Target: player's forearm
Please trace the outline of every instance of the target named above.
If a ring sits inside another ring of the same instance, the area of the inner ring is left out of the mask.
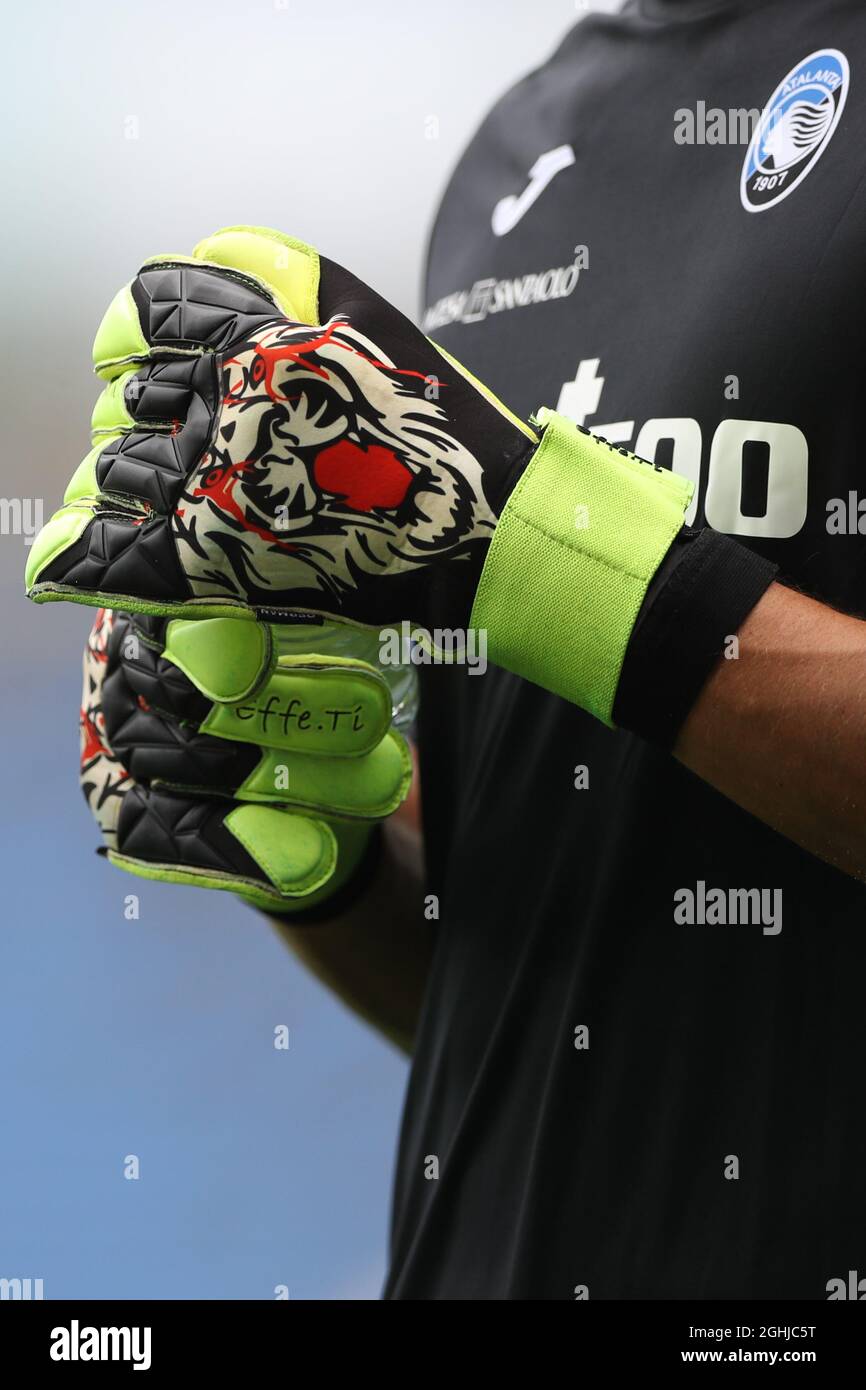
[[[866,624],[775,583],[751,612],[738,633],[738,657],[719,661],[681,730],[674,753],[686,766],[754,815],[811,852],[855,876],[866,879]]]
[[[434,927],[424,917],[421,837],[411,818],[398,813],[383,825],[383,848],[376,870],[365,892],[340,916],[304,925],[293,924],[290,917],[271,917],[282,939],[319,980],[330,988],[344,1003],[406,1052],[411,1051],[433,949]]]

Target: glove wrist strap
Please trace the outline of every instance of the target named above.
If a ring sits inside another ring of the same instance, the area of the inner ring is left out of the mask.
[[[628,455],[549,410],[541,410],[537,418],[543,437],[505,506],[493,536],[474,601],[471,624],[487,630],[489,656],[498,664],[581,706],[612,727],[614,702],[628,643],[650,583],[683,524],[694,486],[689,480]]]

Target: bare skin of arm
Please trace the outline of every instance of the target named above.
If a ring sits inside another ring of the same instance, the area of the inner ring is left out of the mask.
[[[809,852],[866,881],[866,624],[777,584],[773,584],[738,632],[739,657],[718,662],[682,729],[674,753],[681,762],[722,793]],[[421,838],[417,820],[417,770],[414,798],[387,822],[385,851],[375,880],[366,895],[344,917],[314,926],[293,928],[283,919],[272,919],[283,938],[319,979],[406,1052],[410,1051],[433,948],[434,928],[423,918]]]
[[[854,876],[866,880],[866,622],[840,613],[782,585],[772,584],[738,632],[739,657],[720,660],[684,725],[674,751],[677,758],[716,789],[803,848]]]
[[[423,858],[418,809],[418,766],[410,799],[383,825],[383,852],[374,878],[362,897],[341,916],[314,924],[293,926],[289,917],[270,917],[280,937],[315,976],[353,1010],[405,1052],[410,1054],[435,941],[435,924],[425,919],[423,907]]]

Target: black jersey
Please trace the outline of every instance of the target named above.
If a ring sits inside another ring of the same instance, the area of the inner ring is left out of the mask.
[[[424,669],[420,741],[429,892],[439,899],[439,941],[412,1070],[400,1145],[387,1298],[827,1298],[830,1280],[866,1275],[866,1117],[862,1081],[866,1039],[866,888],[797,848],[637,737],[607,729],[579,710],[506,672]],[[425,321],[427,331],[524,416],[542,403],[698,482],[694,522],[721,529],[779,564],[782,574],[821,600],[858,613],[866,602],[866,468],[862,435],[866,258],[866,10],[855,0],[767,0],[749,4],[643,0],[616,17],[590,16],[571,31],[550,61],[515,87],[483,122],[450,183],[431,239]]]

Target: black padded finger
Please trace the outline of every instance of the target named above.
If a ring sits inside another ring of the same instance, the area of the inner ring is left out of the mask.
[[[178,667],[162,656],[168,619],[117,612],[108,645],[108,674],[121,669],[125,683],[135,699],[170,715],[176,719],[198,725],[210,711],[212,702],[190,681]]]
[[[124,386],[124,403],[128,412],[140,427],[152,424],[173,425],[178,426],[186,420],[196,395],[204,398],[208,409],[213,409],[213,375],[207,369],[207,357],[196,356],[151,360],[140,367]]]
[[[186,480],[209,443],[213,432],[217,381],[215,358],[211,356],[150,363],[130,380],[125,389],[125,402],[130,415],[142,425],[160,423],[167,427],[151,431],[141,427],[106,445],[96,462],[96,480],[101,492],[128,495],[149,502],[159,513],[169,514],[180,497]]]
[[[255,747],[221,740],[199,732],[199,723],[211,709],[211,702],[197,690],[182,672],[161,656],[163,620],[155,620],[153,634],[144,631],[125,614],[117,614],[109,643],[107,667],[102,688],[102,705],[108,742],[125,768],[142,784],[164,781],[177,786],[229,795],[239,786],[259,762],[261,754]]]
[[[155,347],[189,348],[204,347],[220,350],[262,324],[283,316],[273,299],[253,280],[239,272],[167,261],[143,267],[132,284],[132,292],[145,338]]]
[[[145,642],[155,647],[161,652],[164,648],[167,625],[170,619],[154,615],[121,613],[115,612],[115,622],[134,626],[135,630],[143,636]]]
[[[128,690],[117,693],[123,678],[118,671],[114,677],[106,677],[102,707],[106,710],[106,730],[109,726],[108,705],[112,706],[110,739],[114,751],[125,768],[142,784],[165,782],[177,787],[227,796],[235,791],[260,761],[261,753],[254,746],[230,743],[198,732],[195,727],[180,724],[139,703]]]
[[[116,508],[108,505],[95,513],[93,520],[79,539],[68,546],[39,572],[39,584],[62,584],[80,588],[92,594],[135,596],[139,600],[178,604],[192,595],[189,583],[180,566],[168,518],[160,517],[145,520],[120,514]]]
[[[260,882],[267,882],[261,868],[223,824],[225,816],[234,808],[231,801],[202,801],[171,793],[133,787],[124,799],[118,820],[117,845],[119,853],[154,864],[166,864],[235,873]]]

